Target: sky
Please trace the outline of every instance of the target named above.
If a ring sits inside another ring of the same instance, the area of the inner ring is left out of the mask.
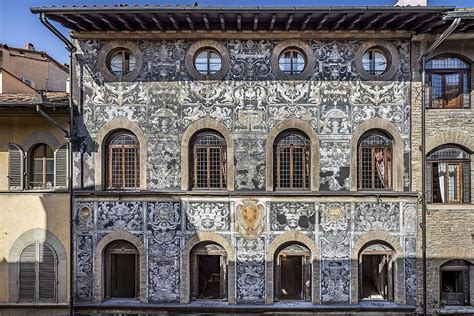
[[[397,0],[326,0],[322,1],[314,0],[205,0],[180,1],[170,0],[163,1],[153,0],[73,0],[0,0],[0,43],[8,45],[12,47],[23,47],[25,43],[31,42],[37,50],[46,52],[61,63],[68,63],[68,54],[61,41],[48,31],[40,22],[37,15],[32,14],[28,8],[42,6],[70,6],[74,5],[78,6],[109,5],[124,3],[131,5],[157,4],[162,5],[182,5],[193,4],[197,2],[202,6],[292,6],[311,6],[348,5],[355,6],[378,5],[385,5],[392,6]],[[428,4],[434,6],[455,6],[460,8],[467,7],[474,7],[474,0],[428,0]],[[57,26],[61,31],[67,35],[68,30]]]

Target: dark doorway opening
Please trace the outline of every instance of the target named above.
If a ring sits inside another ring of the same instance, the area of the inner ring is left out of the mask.
[[[194,299],[211,299],[218,300],[225,299],[227,294],[227,258],[225,250],[220,246],[216,244],[206,244],[208,245],[200,246],[192,251],[191,264],[191,297]]]
[[[125,241],[116,241],[108,245],[105,251],[105,299],[118,298],[136,298],[138,295],[138,258],[139,258],[137,249],[131,244]]]
[[[284,248],[277,254],[275,272],[276,295],[275,300],[311,300],[311,275],[310,252],[306,247],[298,244],[294,244]]]
[[[372,300],[393,300],[394,291],[393,282],[393,250],[386,245],[378,244],[367,246],[362,252],[359,259],[360,279],[360,295],[361,299]]]
[[[469,274],[470,268],[468,262],[463,260],[451,260],[443,265],[441,268],[441,300],[443,305],[469,305],[470,298],[469,297]]]

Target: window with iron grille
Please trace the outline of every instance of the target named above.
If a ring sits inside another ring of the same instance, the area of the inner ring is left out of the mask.
[[[135,135],[128,132],[118,132],[111,135],[107,144],[106,167],[107,165],[107,188],[112,189],[122,189],[139,188],[139,170],[140,166],[139,153],[140,149],[138,140]]]
[[[470,154],[458,146],[452,145],[446,145],[437,148],[428,155],[427,160],[426,172],[427,194],[427,201],[435,203],[470,203]]]
[[[288,131],[280,134],[276,140],[274,145],[275,183],[276,189],[283,189],[287,190],[298,189],[309,189],[310,185],[310,143],[308,137],[302,133],[297,131]]]
[[[358,188],[362,190],[388,190],[392,189],[392,141],[388,136],[381,132],[376,131],[372,131],[363,135],[358,145]]]
[[[427,79],[426,99],[430,108],[470,108],[470,66],[465,62],[458,58],[450,56],[441,56],[428,61],[425,66]]]
[[[18,282],[19,290],[19,300],[23,302],[56,302],[57,264],[57,257],[55,252],[48,244],[37,242],[25,247],[20,255],[19,266],[19,278]]]
[[[199,133],[192,138],[191,145],[192,148],[191,153],[192,169],[190,173],[192,179],[191,183],[193,189],[223,189],[227,187],[226,180],[227,173],[226,166],[227,159],[226,154],[226,144],[224,138],[216,132],[210,131],[205,131]]]
[[[43,144],[37,144],[32,150],[30,156],[30,175],[29,183],[30,189],[52,189],[54,186],[54,153],[50,146]]]

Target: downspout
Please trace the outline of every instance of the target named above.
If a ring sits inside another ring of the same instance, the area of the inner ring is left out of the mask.
[[[420,148],[422,159],[421,158],[422,168],[422,192],[421,196],[422,206],[422,262],[423,288],[423,315],[428,315],[427,312],[427,239],[426,230],[427,216],[426,193],[426,183],[425,179],[426,169],[426,127],[425,129],[426,121],[425,112],[426,108],[425,103],[426,105],[425,94],[426,80],[425,67],[427,56],[433,51],[458,27],[461,22],[461,18],[458,17],[454,19],[452,23],[435,41],[429,48],[424,51],[419,60],[421,64],[422,74],[422,91],[421,127],[421,144]]]
[[[66,49],[69,53],[69,115],[69,132],[66,138],[68,143],[69,165],[68,171],[69,175],[68,181],[69,191],[69,215],[70,241],[69,246],[70,250],[69,267],[69,315],[74,315],[74,277],[73,279],[74,271],[74,245],[73,236],[74,220],[73,222],[74,214],[73,210],[74,202],[73,179],[73,146],[72,142],[73,126],[74,113],[73,94],[73,73],[72,69],[73,65],[73,54],[76,50],[76,48],[71,41],[70,41],[48,21],[45,13],[40,13],[39,18],[41,23],[65,44]]]

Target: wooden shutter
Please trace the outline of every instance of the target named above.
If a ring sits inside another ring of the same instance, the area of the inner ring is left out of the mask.
[[[433,167],[432,163],[426,163],[425,174],[425,191],[426,203],[432,203],[433,201],[433,177],[432,175]]]
[[[56,276],[56,260],[55,255],[52,249],[48,246],[44,244],[39,244],[39,273],[39,300],[42,301],[55,300]]]
[[[36,277],[36,244],[30,244],[23,250],[20,257],[19,286],[19,299],[22,301],[35,301]]]
[[[13,144],[9,144],[9,166],[8,170],[9,188],[12,191],[18,191],[23,190],[24,186],[24,155],[23,151],[19,145]]]
[[[470,162],[464,162],[462,168],[463,176],[462,174],[463,184],[462,182],[463,190],[463,203],[469,203],[471,199],[470,198],[471,193],[470,182],[471,173],[470,170]]]
[[[54,156],[55,163],[54,164],[54,180],[56,189],[67,189],[68,185],[68,151],[67,144],[64,144],[56,149]]]

